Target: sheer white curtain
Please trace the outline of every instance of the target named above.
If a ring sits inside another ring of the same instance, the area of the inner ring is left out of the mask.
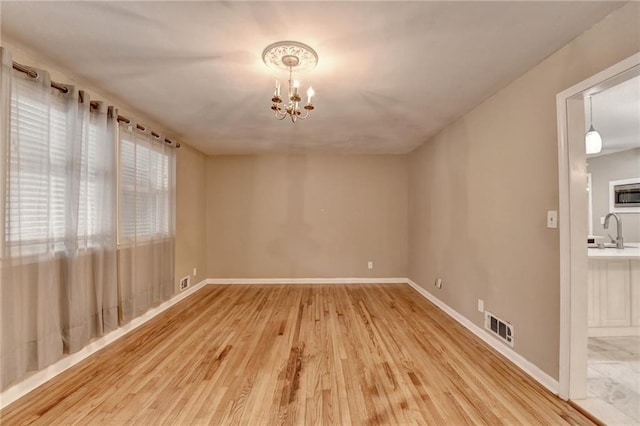
[[[67,171],[64,178],[66,187],[65,235],[63,273],[63,337],[70,353],[83,348],[90,339],[117,328],[117,263],[116,240],[116,142],[117,114],[100,103],[91,104],[88,93],[73,93],[67,105],[67,133],[66,159]]]
[[[61,358],[64,352],[74,352],[83,347],[89,339],[117,326],[116,197],[116,121],[105,107],[99,104],[92,110],[88,94],[80,92],[69,86],[66,93],[51,88],[49,74],[37,69],[37,79],[12,69],[12,61],[7,51],[2,49],[0,126],[3,140],[0,156],[0,207],[1,214],[0,246],[0,388],[5,388],[30,370],[43,368]]]
[[[120,321],[124,323],[142,314],[150,308],[171,297],[174,293],[174,253],[175,237],[174,222],[175,200],[175,148],[165,143],[162,136],[157,137],[136,128],[136,123],[120,124],[119,143],[120,174],[119,179],[120,204],[119,215],[119,293],[121,313]]]

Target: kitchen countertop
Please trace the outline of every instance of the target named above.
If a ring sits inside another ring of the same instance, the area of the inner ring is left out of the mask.
[[[588,258],[593,259],[636,259],[640,260],[640,243],[630,243],[625,245],[625,249],[607,248],[602,249],[596,248],[588,248]]]

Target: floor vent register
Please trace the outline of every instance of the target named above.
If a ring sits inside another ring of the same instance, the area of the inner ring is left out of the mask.
[[[485,328],[488,330],[498,338],[507,344],[512,347],[514,346],[514,330],[513,325],[497,317],[493,314],[485,310]]]

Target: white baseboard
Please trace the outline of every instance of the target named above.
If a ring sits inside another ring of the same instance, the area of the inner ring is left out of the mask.
[[[177,294],[171,299],[150,310],[126,324],[107,334],[90,342],[89,344],[79,351],[68,355],[44,369],[38,371],[0,393],[0,409],[4,408],[19,398],[23,396],[101,349],[132,331],[206,285],[208,280],[204,280],[196,284]]]
[[[222,278],[206,279],[207,284],[384,284],[407,283],[409,279],[405,277],[399,278]]]
[[[550,376],[535,365],[509,347],[492,336],[485,330],[478,326],[462,315],[447,305],[435,296],[410,279],[406,282],[419,293],[438,307],[494,349],[512,362],[518,367],[554,394],[558,395],[559,386],[559,382]]]

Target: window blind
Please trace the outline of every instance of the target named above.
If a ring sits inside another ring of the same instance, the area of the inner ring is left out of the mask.
[[[55,90],[45,91],[31,80],[17,76],[12,81],[9,161],[7,187],[5,236],[10,252],[12,246],[20,246],[22,254],[36,254],[50,250],[52,245],[55,251],[65,250],[64,242],[71,237],[82,246],[87,246],[96,229],[98,210],[96,192],[99,184],[111,176],[98,168],[97,149],[98,138],[96,127],[78,112],[74,99]],[[71,143],[79,144],[79,158],[72,158]],[[79,176],[69,176],[72,165],[79,168]],[[80,164],[71,164],[76,160]]]
[[[5,238],[10,251],[12,246],[19,247],[22,254],[36,254],[51,250],[52,244],[55,251],[65,250],[65,241],[71,241],[74,247],[86,247],[91,245],[92,237],[97,235],[100,215],[98,193],[113,176],[113,170],[103,170],[105,163],[98,158],[99,132],[91,120],[83,116],[87,112],[77,110],[74,99],[55,90],[45,91],[28,79],[17,76],[12,80],[11,111],[11,142],[7,184]],[[168,238],[171,231],[171,160],[166,147],[152,136],[121,125],[119,143],[120,240]]]
[[[65,157],[67,122],[63,99],[55,96],[51,99],[43,98],[42,92],[30,82],[21,78],[13,78],[11,108],[11,146],[9,152],[9,177],[7,185],[8,193],[7,202],[6,239],[10,242],[30,242],[35,246],[51,239],[60,240],[64,237],[65,227]]]
[[[170,212],[169,155],[163,151],[163,146],[156,141],[152,136],[140,133],[125,126],[121,126],[120,141],[120,240],[137,239],[155,239],[169,236],[170,230],[169,224]]]

